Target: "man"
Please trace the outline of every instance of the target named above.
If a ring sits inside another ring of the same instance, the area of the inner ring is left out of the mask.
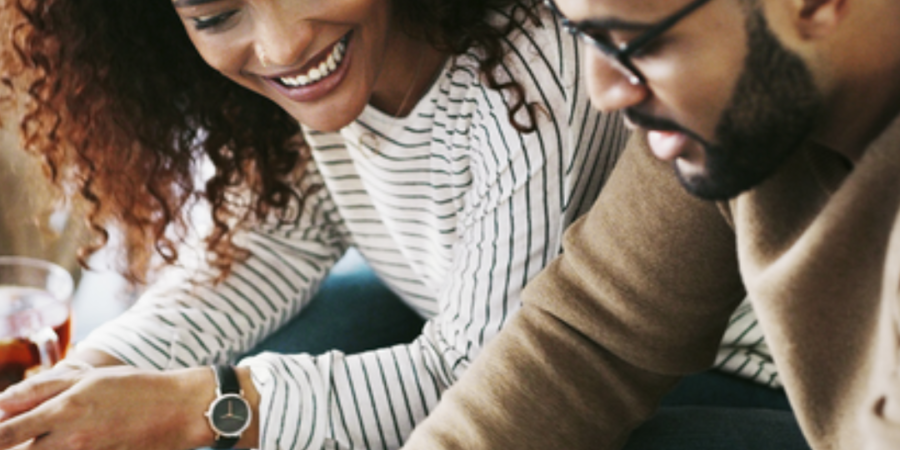
[[[408,442],[407,449],[481,449],[618,448],[629,443],[629,433],[653,414],[659,399],[679,376],[706,368],[743,283],[757,313],[803,433],[812,449],[900,449],[900,307],[900,21],[900,2],[892,0],[559,0],[552,5],[570,29],[595,49],[587,59],[591,99],[600,110],[624,110],[633,125],[645,131],[648,149],[630,149],[591,214],[568,231],[566,253],[529,286],[522,312],[484,352]],[[677,184],[696,196],[714,203],[687,197]]]

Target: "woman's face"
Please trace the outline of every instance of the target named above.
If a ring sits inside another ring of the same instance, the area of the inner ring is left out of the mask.
[[[382,76],[382,68],[394,65],[405,66],[410,54],[404,51],[404,35],[391,26],[390,0],[174,0],[173,5],[181,18],[194,45],[207,63],[233,81],[274,101],[303,124],[317,130],[328,131],[339,129],[356,118],[373,96],[381,90],[392,92],[396,88],[388,77]]]

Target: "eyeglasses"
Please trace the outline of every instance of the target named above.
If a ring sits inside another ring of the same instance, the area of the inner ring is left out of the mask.
[[[695,0],[680,10],[651,27],[641,35],[627,42],[618,45],[605,38],[596,37],[585,30],[580,25],[573,22],[564,16],[558,8],[553,0],[544,0],[544,4],[552,13],[558,17],[563,27],[571,34],[577,37],[584,42],[595,47],[603,54],[613,61],[615,66],[626,75],[632,84],[637,85],[646,83],[645,77],[634,65],[631,60],[632,55],[661,35],[687,16],[708,2],[710,0]]]

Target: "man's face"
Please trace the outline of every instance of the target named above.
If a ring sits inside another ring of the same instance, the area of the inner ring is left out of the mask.
[[[684,19],[631,61],[647,79],[645,85],[633,86],[597,50],[589,49],[588,64],[589,88],[593,103],[601,109],[624,109],[631,124],[648,130],[648,142],[656,157],[673,162],[678,177],[688,191],[705,199],[727,199],[755,186],[773,174],[811,132],[822,105],[821,96],[804,61],[783,46],[770,30],[761,11],[743,9],[736,0],[712,0],[708,4]],[[659,2],[650,0],[558,0],[559,9],[568,16],[568,6],[576,16],[572,20],[607,24],[611,18],[630,23],[653,23],[635,4],[642,2],[661,12],[654,15],[660,20],[686,4],[686,0]],[[635,33],[620,39],[634,39]],[[613,41],[617,31],[608,34]]]

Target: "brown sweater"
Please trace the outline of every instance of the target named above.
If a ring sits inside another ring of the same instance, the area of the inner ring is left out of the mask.
[[[403,448],[410,450],[461,449],[614,449],[623,446],[631,430],[653,413],[660,398],[681,375],[709,367],[730,314],[747,290],[805,435],[814,449],[859,450],[867,444],[879,450],[900,448],[900,382],[897,377],[900,336],[897,307],[900,266],[900,121],[896,121],[866,152],[855,168],[835,153],[810,144],[801,149],[772,179],[728,204],[716,205],[691,198],[677,183],[668,165],[654,160],[637,140],[624,157],[591,213],[567,232],[565,253],[527,287],[522,311],[492,342]],[[896,236],[891,260],[888,256],[888,242]],[[881,319],[881,343],[875,343]]]

